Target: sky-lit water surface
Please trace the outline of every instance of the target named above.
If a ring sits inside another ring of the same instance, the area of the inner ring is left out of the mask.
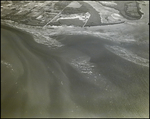
[[[97,38],[89,35],[60,35],[55,39],[65,45],[62,48],[52,49],[45,45],[36,43],[28,34],[8,27],[2,26],[1,30],[1,87],[1,99],[2,117],[145,117],[148,113],[149,75],[148,71],[149,67],[145,64],[149,63],[147,59],[149,46],[145,45],[140,45],[132,44],[132,51],[131,49],[131,44],[118,44],[101,38]],[[139,50],[140,48],[141,54],[146,53],[145,57],[138,55],[133,51]],[[133,54],[138,57],[136,59],[129,56]],[[127,53],[130,55],[123,55],[123,53]]]

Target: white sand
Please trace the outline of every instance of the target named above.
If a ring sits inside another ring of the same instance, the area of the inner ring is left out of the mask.
[[[75,1],[71,2],[67,7],[78,8],[80,8],[82,6],[79,2]]]

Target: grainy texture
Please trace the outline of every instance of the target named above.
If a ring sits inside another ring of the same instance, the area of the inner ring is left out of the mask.
[[[11,117],[15,118],[30,117],[57,117],[61,118],[74,117],[86,117],[119,118],[123,117],[128,118],[134,117],[138,118],[140,117],[144,118],[149,116],[149,29],[148,25],[149,21],[149,2],[123,1],[116,2],[110,1],[37,1],[2,1],[1,10],[2,11],[1,18],[1,104],[1,117]]]

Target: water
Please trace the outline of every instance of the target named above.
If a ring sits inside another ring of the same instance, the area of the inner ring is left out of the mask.
[[[149,98],[149,67],[143,65],[140,60],[140,66],[137,62],[130,61],[134,58],[125,57],[129,55],[121,55],[116,53],[123,53],[120,51],[116,52],[112,50],[113,52],[110,51],[111,48],[122,48],[130,51],[129,46],[125,45],[118,46],[118,44],[101,38],[97,38],[89,35],[63,35],[57,36],[56,40],[57,40],[65,46],[55,49],[54,49],[45,45],[36,43],[30,35],[15,29],[3,26],[1,28],[1,80],[1,117],[148,117],[149,111],[148,112]],[[141,54],[145,47],[137,46],[133,49],[137,49],[141,48]],[[147,59],[147,56],[142,58]],[[140,56],[136,58],[142,57]]]

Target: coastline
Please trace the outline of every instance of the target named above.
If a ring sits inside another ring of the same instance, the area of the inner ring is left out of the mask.
[[[23,65],[24,72],[25,70],[28,75],[24,75],[19,79],[14,81],[11,85],[13,88],[8,87],[11,90],[9,94],[5,92],[5,85],[3,85],[3,93],[7,97],[3,97],[2,104],[3,109],[2,111],[3,117],[8,116],[8,112],[4,110],[11,110],[10,116],[19,117],[33,116],[44,117],[63,117],[61,116],[68,117],[78,116],[87,117],[114,117],[118,116],[123,117],[124,115],[127,117],[135,117],[147,115],[147,102],[148,74],[148,68],[133,63],[124,59],[119,56],[124,54],[124,48],[122,52],[123,46],[117,47],[111,47],[110,51],[105,49],[106,43],[110,46],[120,45],[101,38],[96,38],[92,36],[85,35],[84,37],[82,33],[79,35],[75,35],[69,36],[66,35],[56,36],[58,41],[60,37],[60,40],[66,45],[61,49],[54,52],[50,52],[49,48],[36,43],[36,44],[31,43],[32,41],[26,37],[23,37],[21,33],[17,38],[18,34],[13,37],[9,36],[13,40],[6,39],[12,47],[12,42],[16,43],[13,47],[12,51],[16,48],[18,52],[16,57],[21,57],[20,59]],[[18,63],[18,62],[12,58],[15,58],[6,53],[8,47],[3,46],[3,54],[11,57],[9,59]],[[130,112],[126,114],[124,111],[125,110],[133,106],[136,108],[131,108]],[[8,84],[4,78],[2,78],[4,83]],[[13,71],[19,72],[21,70],[15,70],[15,67]],[[11,78],[7,81],[12,81],[12,76]],[[111,106],[112,111],[108,112],[110,109]],[[142,102],[146,102],[143,106]],[[114,54],[110,52],[115,51]],[[142,94],[144,90],[146,93]],[[137,96],[138,97],[134,97],[133,94]],[[118,51],[121,54],[117,54]],[[18,108],[23,110],[17,110]],[[129,49],[128,45],[126,48]],[[11,95],[11,101],[10,98],[10,93]],[[21,40],[18,38],[22,38]],[[14,67],[15,65],[11,65]],[[73,108],[77,106],[77,108]],[[14,106],[12,105],[17,104]]]
[[[148,23],[149,13],[147,4],[140,9],[144,13],[140,20],[129,20],[121,16],[118,10],[102,6],[95,1],[91,1],[87,6],[90,5],[92,17],[89,21],[89,26],[83,27],[86,23],[81,27],[78,26],[79,23],[74,20],[71,23],[77,24],[73,26],[62,25],[56,26],[45,25],[45,27],[24,24],[19,22],[19,19],[15,21],[1,19],[1,68],[2,72],[1,81],[1,101],[2,117],[21,118],[39,117],[46,118],[71,118],[76,117],[91,118],[131,118],[148,117],[149,113],[149,30]],[[22,18],[29,18],[36,13],[43,11],[42,15],[47,14],[46,12],[57,12],[49,8],[55,6],[54,2],[38,1],[32,1],[28,3],[21,1],[16,4],[16,2],[11,5],[4,4],[5,9],[4,14],[8,16],[7,11],[11,12],[12,7],[15,6],[14,13],[20,10],[21,6],[28,9],[31,14]],[[129,11],[136,10],[132,8],[135,4],[127,4],[131,7],[127,11],[132,15],[139,16],[135,13]],[[63,9],[67,3],[60,1],[57,6]],[[88,11],[84,6],[83,9],[75,11],[68,11],[74,13],[79,13],[82,11]],[[30,9],[36,5],[36,12]],[[121,1],[120,9],[122,9],[123,1]],[[40,20],[45,19],[49,18],[45,16]],[[11,14],[10,20],[14,15],[16,14]],[[86,15],[84,19],[88,22]],[[67,19],[65,23],[70,24]],[[113,21],[118,23],[109,23]],[[94,25],[92,22],[99,25]],[[63,14],[61,14],[62,19]]]

